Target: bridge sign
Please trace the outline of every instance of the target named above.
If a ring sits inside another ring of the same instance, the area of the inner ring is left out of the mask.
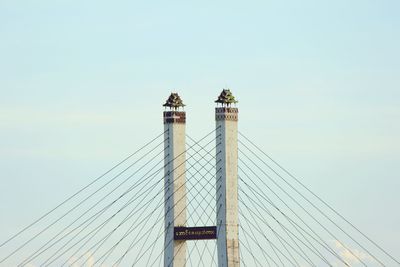
[[[205,226],[203,227],[174,227],[174,240],[199,240],[212,239],[216,239],[217,237],[217,227],[215,226]]]

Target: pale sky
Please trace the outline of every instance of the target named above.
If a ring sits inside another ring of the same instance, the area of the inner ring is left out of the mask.
[[[400,222],[400,51],[400,0],[236,1],[76,1],[48,0],[36,1],[0,0],[0,7],[0,180],[0,241],[23,227],[153,137],[162,132],[162,105],[171,91],[177,91],[186,104],[188,134],[199,138],[214,128],[213,103],[222,88],[229,86],[239,101],[240,117],[240,131],[250,137],[268,153],[298,176],[317,193],[378,242],[399,258]]]

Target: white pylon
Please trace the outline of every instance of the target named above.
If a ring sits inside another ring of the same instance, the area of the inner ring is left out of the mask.
[[[186,264],[186,240],[174,240],[174,227],[181,226],[185,226],[186,222],[186,178],[185,173],[186,169],[185,136],[185,131],[186,115],[184,111],[177,111],[176,109],[184,105],[177,94],[172,94],[164,106],[171,108],[171,111],[164,111],[165,149],[164,187],[165,209],[165,218],[164,267],[184,267]]]
[[[219,98],[216,102],[221,103],[224,107],[217,107],[215,116],[216,120],[216,141],[217,145],[216,150],[216,164],[217,180],[216,184],[217,198],[217,229],[218,267],[238,267],[240,263],[239,252],[239,235],[238,212],[238,109],[230,107],[231,103],[237,103],[229,90],[223,90]]]

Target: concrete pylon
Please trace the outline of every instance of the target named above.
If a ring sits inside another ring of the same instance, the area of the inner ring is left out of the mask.
[[[217,162],[216,166],[217,176],[216,188],[217,194],[217,233],[218,267],[238,267],[240,263],[239,252],[239,235],[238,212],[238,109],[230,106],[237,102],[229,90],[225,89],[221,94],[216,102],[222,104],[222,107],[217,107],[215,116],[216,120],[216,141],[217,145],[216,152],[216,158]]]
[[[173,92],[164,105],[171,110],[165,111],[163,115],[164,119],[165,139],[164,144],[165,148],[164,187],[165,209],[165,236],[164,259],[164,267],[184,267],[186,264],[186,254],[187,246],[185,240],[174,240],[174,227],[185,226],[186,222],[186,181],[185,170],[186,172],[185,133],[186,113],[178,110],[185,105],[177,94]]]

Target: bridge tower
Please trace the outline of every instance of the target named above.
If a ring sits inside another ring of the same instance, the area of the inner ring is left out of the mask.
[[[216,184],[217,201],[216,205],[217,215],[217,226],[204,226],[186,227],[186,189],[185,164],[186,160],[185,151],[185,130],[186,116],[185,112],[178,109],[185,107],[178,94],[172,93],[164,105],[169,110],[164,112],[165,146],[164,189],[165,207],[165,230],[164,267],[186,267],[186,260],[187,240],[217,239],[218,261],[218,267],[239,267],[240,260],[239,255],[238,190],[238,109],[231,106],[237,102],[229,89],[224,89],[216,101],[220,106],[215,108],[216,130],[216,171],[217,175]]]
[[[186,240],[174,240],[174,231],[175,227],[181,227],[186,225],[186,178],[185,174],[186,170],[186,164],[185,142],[186,134],[185,135],[186,112],[178,110],[185,106],[177,93],[171,93],[164,106],[169,110],[163,112],[164,126],[164,144],[165,148],[164,182],[164,196],[165,200],[164,205],[165,214],[164,267],[184,267],[186,264]]]
[[[240,263],[239,254],[238,194],[238,109],[231,106],[237,102],[229,89],[224,89],[218,98],[215,102],[221,106],[215,108],[216,130],[216,161],[217,159],[216,167],[217,179],[216,183],[217,201],[217,237],[218,267],[238,267]]]

